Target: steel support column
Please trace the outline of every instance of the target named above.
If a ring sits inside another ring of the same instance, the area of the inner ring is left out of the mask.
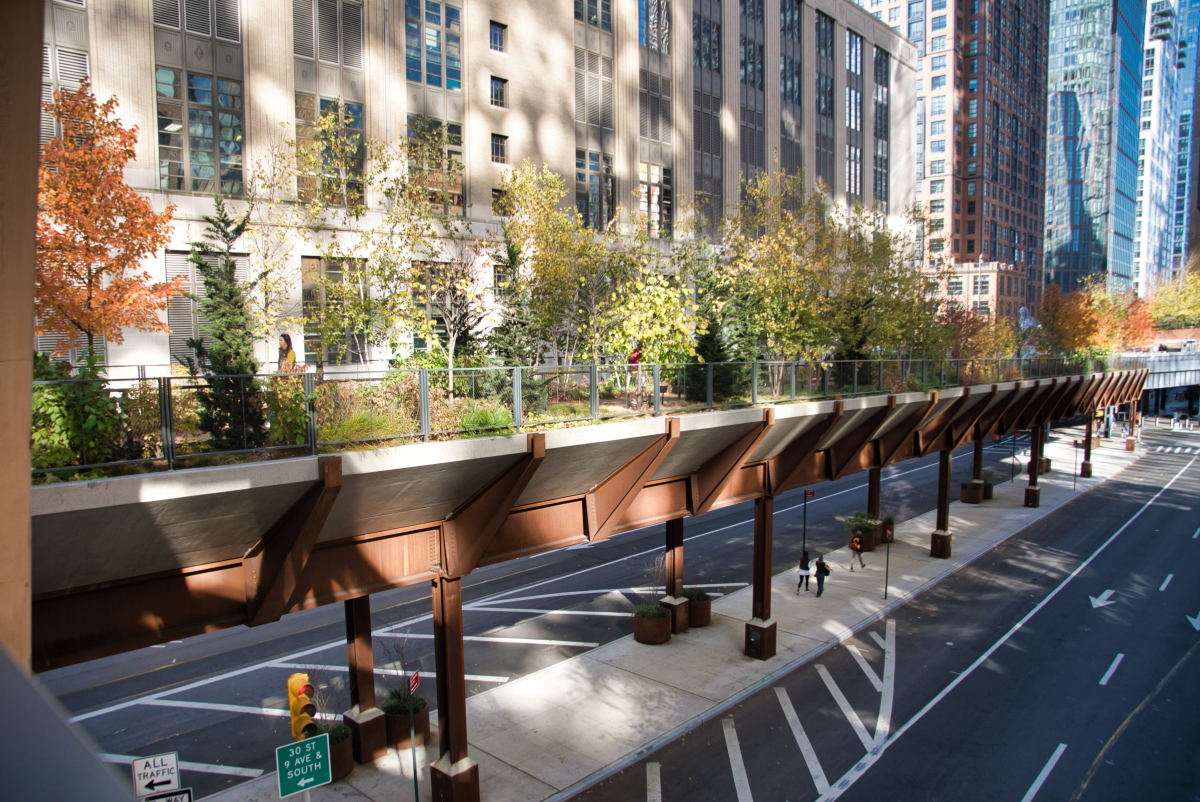
[[[936,520],[936,528],[931,537],[931,557],[940,558],[949,558],[952,553],[952,534],[949,530],[949,506],[951,499],[952,461],[952,449],[942,449],[939,453],[939,464],[938,489]]]
[[[430,767],[433,802],[479,802],[480,797],[478,764],[468,756],[466,702],[461,583],[461,579],[441,577],[434,580],[432,589],[439,741],[439,759]]]
[[[1038,485],[1038,475],[1040,471],[1041,459],[1041,451],[1043,446],[1044,430],[1042,425],[1038,424],[1031,428],[1030,432],[1031,436],[1030,458],[1028,466],[1029,484],[1025,492],[1024,506],[1033,508],[1040,507],[1040,489]]]
[[[871,468],[868,472],[868,488],[867,511],[868,515],[875,519],[879,519],[881,511],[881,468]]]
[[[1135,451],[1137,442],[1136,433],[1137,411],[1137,401],[1132,399],[1128,403],[1128,411],[1127,416],[1128,426],[1125,447],[1126,451]]]
[[[385,716],[376,705],[375,683],[369,594],[344,601],[350,703],[351,707],[343,716],[343,722],[351,728],[354,760],[362,765],[387,755]]]
[[[755,499],[753,561],[752,620],[746,623],[744,654],[764,661],[776,655],[776,625],[771,618],[771,598],[774,497],[769,494]]]
[[[665,527],[665,569],[664,574],[665,596],[658,604],[672,612],[672,634],[679,634],[687,631],[689,624],[689,609],[687,599],[683,597],[684,577],[683,518],[667,520]]]
[[[1091,459],[1093,438],[1094,420],[1095,416],[1093,410],[1086,410],[1086,417],[1084,447],[1084,456],[1083,461],[1080,467],[1080,477],[1089,478],[1092,476],[1092,464]]]
[[[984,468],[984,439],[981,432],[976,432],[977,436],[974,443],[972,474],[972,479],[977,482],[982,483],[984,478],[983,474]]]

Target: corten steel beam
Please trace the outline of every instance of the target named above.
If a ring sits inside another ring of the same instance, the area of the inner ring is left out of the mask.
[[[885,468],[894,461],[906,458],[905,451],[910,455],[915,450],[915,434],[927,420],[928,416],[937,403],[938,395],[935,390],[928,401],[889,430],[874,440],[876,451],[876,468]]]
[[[433,800],[445,802],[480,802],[478,765],[468,754],[465,675],[461,586],[461,578],[438,577],[432,584],[439,747],[439,758],[430,768]]]
[[[1041,425],[1036,425],[1031,430],[1031,441],[1030,458],[1028,466],[1029,483],[1025,491],[1024,506],[1034,508],[1040,507],[1040,489],[1038,485],[1038,476],[1040,464],[1040,455],[1044,433]]]
[[[868,515],[877,520],[880,518],[881,494],[881,468],[871,468],[868,472],[868,490],[867,511]]]
[[[978,405],[978,409],[960,422],[952,422],[948,434],[952,449],[961,446],[976,431],[975,427],[987,410],[991,402],[997,394],[997,388],[994,384],[987,396],[987,400]]]
[[[1084,459],[1080,466],[1080,477],[1089,478],[1092,476],[1092,465],[1091,458],[1093,434],[1094,422],[1094,413],[1090,410],[1086,412],[1084,451]]]
[[[917,452],[916,456],[925,457],[941,444],[943,450],[945,446],[943,441],[959,412],[971,395],[971,387],[965,387],[960,397],[949,404],[946,408],[932,416],[914,435],[915,445]]]
[[[351,729],[353,758],[356,762],[363,764],[387,755],[388,749],[384,714],[376,705],[374,665],[372,642],[370,600],[368,594],[344,601],[347,649],[348,681],[351,708],[343,714],[343,721]]]
[[[342,465],[341,456],[319,456],[318,465],[320,480],[291,507],[243,557],[243,562],[248,625],[255,626],[276,621],[295,603],[297,590],[301,587],[301,579],[317,539],[333,507],[342,485]]]
[[[665,598],[659,601],[661,606],[672,611],[671,627],[673,635],[687,632],[689,625],[689,601],[683,597],[684,581],[684,527],[682,518],[667,520],[665,527],[665,543],[664,584]]]
[[[978,433],[974,441],[973,448],[972,481],[982,482],[983,478],[984,464],[984,437]]]
[[[880,430],[896,407],[896,397],[889,394],[886,406],[879,410],[856,428],[853,432],[842,435],[841,440],[825,450],[827,455],[826,466],[829,480],[836,480],[847,474],[865,448],[869,447],[874,437]]]
[[[787,490],[800,486],[802,470],[816,453],[821,442],[844,415],[844,405],[842,401],[835,401],[834,410],[821,421],[796,438],[770,460],[768,474],[771,494],[776,495]]]
[[[1089,409],[1094,410],[1102,407],[1104,398],[1106,397],[1110,389],[1116,381],[1118,377],[1114,374],[1106,374],[1097,388],[1087,402]]]
[[[1038,396],[1041,380],[1034,380],[1030,392],[1022,394],[1019,399],[1015,399],[1008,409],[1002,415],[996,426],[997,434],[1011,434],[1021,430],[1020,425],[1021,416],[1030,405]]]
[[[998,403],[990,404],[978,420],[976,424],[979,438],[984,439],[994,434],[1001,434],[997,430],[1006,412],[1013,407],[1019,395],[1019,388],[1015,388],[1006,392]]]
[[[1062,404],[1064,399],[1075,390],[1075,383],[1068,377],[1059,381],[1058,385],[1054,387],[1047,398],[1046,402],[1038,412],[1036,418],[1040,423],[1045,424],[1058,419],[1057,411]]]
[[[949,508],[951,497],[952,463],[952,449],[946,448],[939,451],[939,460],[938,491],[936,515],[936,528],[931,537],[930,556],[936,558],[950,558],[952,554],[952,534],[949,530]]]
[[[586,533],[590,542],[598,542],[607,538],[615,529],[623,514],[634,501],[679,438],[679,418],[670,416],[666,421],[666,432],[591,491],[584,496],[587,528]]]
[[[1085,407],[1087,399],[1093,394],[1098,382],[1098,376],[1092,375],[1084,378],[1079,387],[1078,391],[1071,400],[1064,411],[1063,418],[1069,418],[1080,414]]]
[[[755,500],[754,513],[754,534],[752,576],[752,620],[745,625],[745,637],[744,654],[755,659],[766,660],[776,655],[776,624],[771,618],[771,599],[774,496],[765,495]]]
[[[708,512],[773,426],[775,419],[775,408],[765,408],[762,422],[747,432],[735,442],[710,459],[689,477],[690,497],[689,510],[694,517]]]
[[[1048,384],[1044,383],[1039,385],[1035,391],[1035,396],[1019,417],[1019,425],[1024,429],[1032,428],[1039,419],[1038,415],[1059,389],[1058,379],[1051,379]]]
[[[471,573],[508,517],[514,505],[545,458],[545,433],[532,433],[527,435],[527,453],[514,465],[451,514],[442,524],[442,546],[441,563],[443,572],[448,576],[459,577]]]
[[[1112,384],[1101,400],[1100,405],[1106,408],[1118,404],[1125,388],[1129,381],[1129,377],[1128,372],[1123,372],[1116,375]]]

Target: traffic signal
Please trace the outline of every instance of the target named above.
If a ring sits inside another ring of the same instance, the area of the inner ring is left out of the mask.
[[[313,719],[316,714],[316,708],[312,701],[315,689],[309,682],[308,674],[296,673],[288,677],[288,692],[292,734],[296,741],[315,736],[320,732]]]

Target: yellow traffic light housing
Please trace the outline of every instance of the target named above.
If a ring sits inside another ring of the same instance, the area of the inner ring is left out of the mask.
[[[301,740],[317,735],[319,730],[314,720],[316,709],[312,699],[316,689],[310,684],[308,675],[303,673],[294,673],[287,680],[292,734],[294,739]]]

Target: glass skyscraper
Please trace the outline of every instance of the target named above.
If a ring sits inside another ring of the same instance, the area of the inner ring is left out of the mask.
[[[1048,84],[1045,219],[1046,280],[1072,291],[1091,273],[1102,273],[1113,290],[1131,289],[1134,284],[1134,243],[1136,224],[1136,201],[1146,7],[1140,0],[1052,0]]]
[[[1178,25],[1179,37],[1177,45],[1177,85],[1179,114],[1178,127],[1178,146],[1173,213],[1174,219],[1172,278],[1177,280],[1185,270],[1188,256],[1189,222],[1188,204],[1191,193],[1191,163],[1193,155],[1192,140],[1198,44],[1200,37],[1200,0],[1180,0]]]

